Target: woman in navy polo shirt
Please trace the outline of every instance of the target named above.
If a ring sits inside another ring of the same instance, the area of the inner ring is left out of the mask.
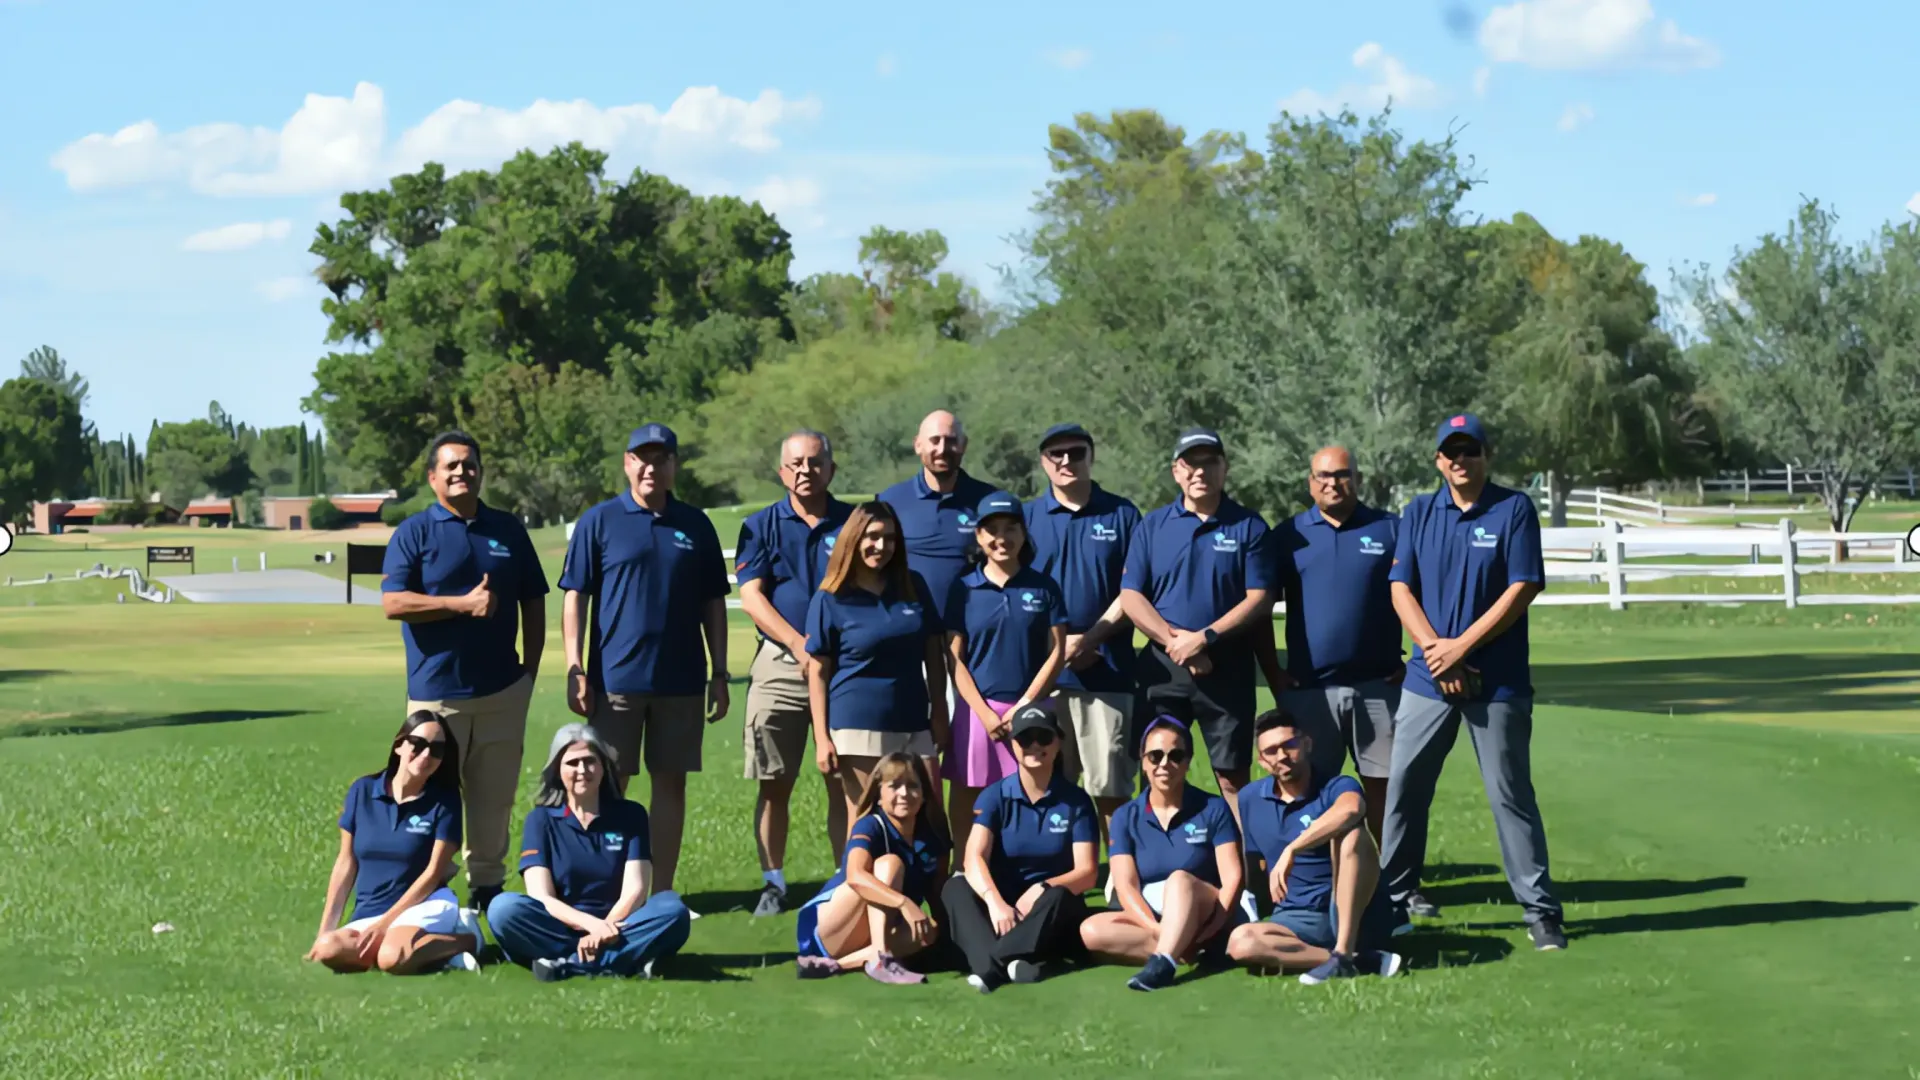
[[[1046,699],[1063,667],[1067,616],[1061,590],[1049,577],[1031,568],[1035,552],[1027,537],[1021,503],[1007,492],[995,491],[977,505],[974,533],[976,544],[969,556],[976,568],[957,579],[943,609],[958,625],[948,626],[956,692],[951,745],[942,770],[951,787],[948,807],[949,825],[956,847],[965,851],[976,802],[982,790],[1016,773],[1017,765],[1010,738],[1010,715],[1021,706]]]
[[[549,982],[584,975],[652,976],[655,961],[678,952],[690,934],[691,912],[672,891],[650,895],[652,871],[648,818],[642,806],[619,795],[615,755],[595,729],[578,723],[563,726],[553,737],[534,807],[525,821],[519,867],[527,893],[501,892],[488,906],[488,921],[507,958],[530,968],[538,981]]]
[[[1164,715],[1149,723],[1142,739],[1142,761],[1148,789],[1116,811],[1111,822],[1109,903],[1118,902],[1119,909],[1090,916],[1082,926],[1083,943],[1094,956],[1109,963],[1145,963],[1127,985],[1146,992],[1172,986],[1177,974],[1177,963],[1194,961],[1200,953],[1224,942],[1233,928],[1251,919],[1242,891],[1244,869],[1239,830],[1223,798],[1186,784],[1193,751],[1186,726]]]
[[[472,953],[479,943],[478,923],[462,915],[456,895],[445,885],[454,875],[453,861],[463,842],[458,751],[454,736],[434,712],[412,712],[396,734],[385,770],[356,779],[347,792],[339,819],[340,847],[329,882],[320,930],[306,958],[338,972],[362,972],[374,967],[397,975],[441,969],[479,970]],[[350,888],[354,899],[353,922],[338,926]]]
[[[895,752],[879,760],[856,808],[841,868],[799,912],[797,924],[798,974],[801,978],[823,978],[860,968],[881,983],[906,984],[925,982],[925,975],[904,968],[897,958],[912,955],[935,943],[940,926],[920,905],[938,896],[947,877],[951,849],[933,793],[933,782],[926,757]]]
[[[1030,704],[1011,713],[1012,739],[1019,748],[1017,773],[985,789],[979,797],[965,853],[965,875],[951,878],[942,891],[955,942],[968,959],[970,985],[985,994],[1008,982],[1033,982],[1039,977],[1039,964],[1080,953],[1080,926],[1087,913],[1080,896],[1097,882],[1098,815],[1090,797],[1069,779],[1057,775],[1055,767],[1063,736],[1053,711]]]
[[[844,525],[820,586],[808,606],[806,649],[815,662],[807,671],[818,768],[824,775],[839,771],[849,804],[849,821],[859,815],[857,793],[865,791],[877,762],[886,755],[903,752],[924,759],[932,781],[925,796],[938,807],[937,752],[948,743],[944,634],[937,607],[922,578],[909,570],[899,519],[891,505],[875,501],[855,508]]]

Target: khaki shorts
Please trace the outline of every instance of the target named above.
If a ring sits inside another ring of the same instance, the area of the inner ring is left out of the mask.
[[[894,753],[906,753],[921,757],[934,757],[938,752],[930,731],[908,732],[875,731],[859,729],[840,729],[831,732],[836,754],[847,757],[882,757]]]
[[[644,765],[649,772],[688,773],[701,772],[706,703],[702,696],[664,696],[602,693],[597,696],[591,724],[617,754],[616,768],[627,777],[637,772],[644,738]]]
[[[1079,690],[1059,690],[1056,699],[1065,704],[1065,715],[1063,756],[1069,774],[1076,776],[1089,795],[1099,798],[1132,798],[1139,768],[1130,741],[1133,695],[1124,693],[1097,693]]]
[[[750,668],[743,742],[746,779],[771,780],[791,777],[814,763],[805,754],[812,723],[808,682],[791,653],[778,644],[762,641]]]

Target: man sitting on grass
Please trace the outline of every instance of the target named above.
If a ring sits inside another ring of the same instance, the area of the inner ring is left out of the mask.
[[[1255,723],[1256,750],[1269,775],[1240,792],[1240,818],[1248,852],[1258,853],[1268,869],[1270,893],[1277,907],[1268,921],[1236,927],[1228,941],[1228,954],[1235,962],[1256,970],[1304,970],[1300,982],[1310,985],[1371,972],[1390,977],[1401,971],[1403,957],[1381,948],[1392,935],[1394,922],[1390,899],[1377,890],[1379,859],[1365,823],[1367,805],[1359,782],[1343,774],[1323,779],[1312,772],[1312,739],[1289,714],[1277,709],[1264,713]]]

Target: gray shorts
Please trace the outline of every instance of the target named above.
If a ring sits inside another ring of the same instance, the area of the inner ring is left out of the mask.
[[[1329,776],[1340,772],[1345,754],[1351,754],[1360,777],[1384,779],[1390,775],[1395,713],[1400,700],[1400,685],[1374,679],[1352,687],[1338,686],[1283,691],[1278,704],[1306,724],[1318,745],[1325,734],[1338,733],[1338,744],[1344,748],[1341,758],[1332,758],[1331,771],[1326,771],[1329,761],[1317,749],[1312,760],[1316,773]]]

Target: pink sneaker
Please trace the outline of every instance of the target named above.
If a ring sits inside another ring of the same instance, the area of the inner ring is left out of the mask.
[[[838,962],[831,957],[809,956],[801,956],[796,958],[797,974],[800,979],[814,979],[829,978],[841,974],[842,970]]]
[[[891,953],[881,952],[865,966],[866,975],[881,983],[902,985],[924,983],[927,976],[905,969]]]

